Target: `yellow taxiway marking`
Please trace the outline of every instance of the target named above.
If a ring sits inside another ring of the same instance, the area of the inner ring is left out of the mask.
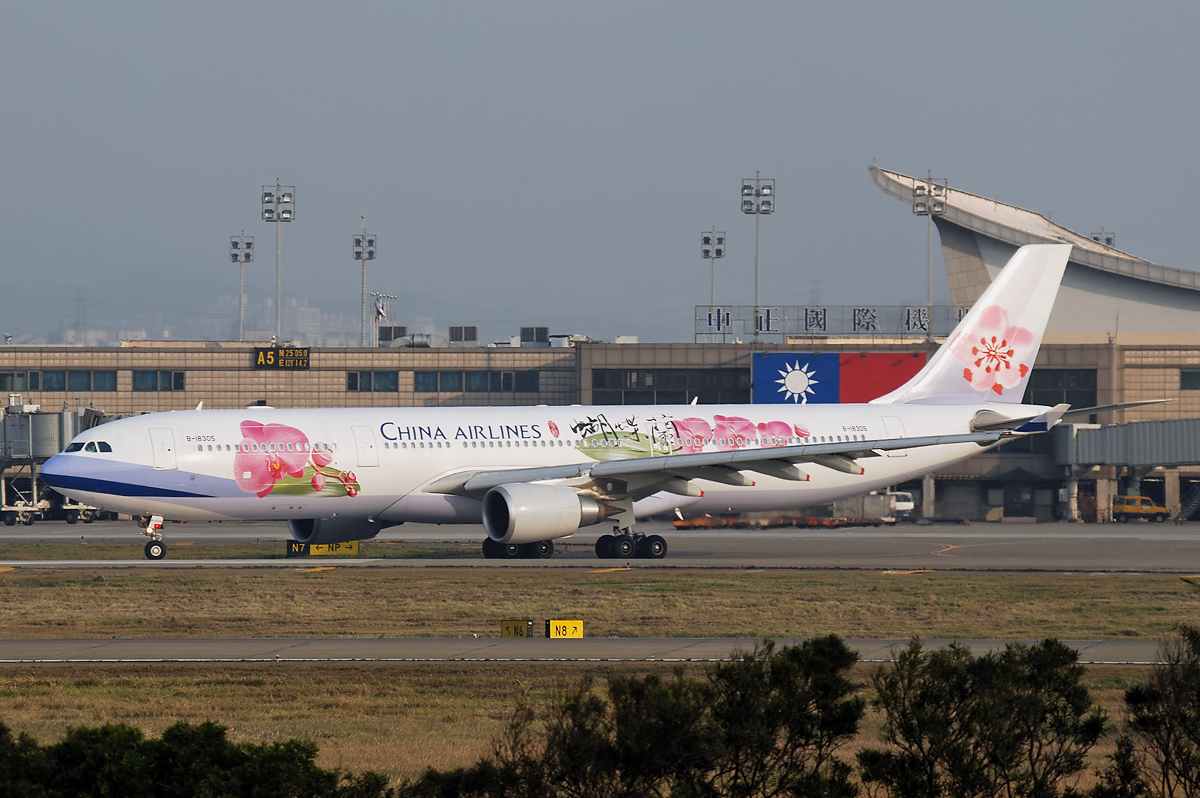
[[[896,571],[894,570],[881,572],[884,575],[907,575],[925,573],[932,573],[936,571],[933,569],[914,569],[916,570],[900,571]]]
[[[950,544],[946,544],[944,548],[938,551],[933,552],[934,555],[941,555],[960,547]]]
[[[597,574],[609,573],[633,570],[629,567],[613,567],[615,568],[610,568],[594,570],[590,571],[590,573]]]
[[[335,566],[324,566],[322,567],[316,567],[308,569],[300,569],[300,572],[305,573],[312,573],[335,570]]]
[[[0,567],[0,573],[8,572],[10,571],[14,571],[16,567]]]

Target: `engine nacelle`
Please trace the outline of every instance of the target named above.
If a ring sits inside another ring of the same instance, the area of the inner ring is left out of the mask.
[[[518,544],[549,540],[569,535],[579,528],[595,524],[621,510],[580,495],[570,488],[543,484],[514,483],[499,486],[488,491],[483,500],[482,522],[489,537],[497,542]]]
[[[374,538],[386,525],[379,522],[359,517],[289,520],[288,525],[292,538],[301,543],[319,545]]]

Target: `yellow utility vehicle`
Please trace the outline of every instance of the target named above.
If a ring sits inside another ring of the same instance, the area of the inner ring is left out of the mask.
[[[1169,512],[1166,507],[1155,504],[1149,497],[1141,496],[1115,496],[1113,502],[1112,512],[1114,520],[1124,523],[1132,519],[1143,518],[1161,523],[1167,519]]]

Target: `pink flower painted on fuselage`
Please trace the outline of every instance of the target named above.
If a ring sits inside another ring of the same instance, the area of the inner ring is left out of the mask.
[[[788,423],[780,421],[772,421],[758,424],[757,428],[762,442],[762,446],[784,446],[788,445],[788,440],[792,434],[792,427]]]
[[[675,432],[675,451],[683,453],[697,453],[702,451],[707,440],[713,431],[708,422],[699,418],[688,418],[681,420],[675,420],[671,422]]]
[[[983,310],[974,326],[954,341],[951,347],[956,358],[965,365],[963,377],[976,392],[992,391],[998,395],[1003,395],[1004,389],[1019,386],[1030,371],[1035,339],[1030,330],[1010,324],[1005,310],[998,306],[991,306]]]
[[[743,448],[756,438],[758,430],[754,424],[745,418],[714,415],[713,437],[715,446],[718,450],[727,451]]]
[[[309,439],[299,430],[289,426],[274,423],[265,425],[254,421],[246,420],[241,423],[242,440],[241,450],[234,457],[235,480],[240,490],[263,497],[269,494],[278,480],[286,476],[301,477],[312,453],[305,451]]]

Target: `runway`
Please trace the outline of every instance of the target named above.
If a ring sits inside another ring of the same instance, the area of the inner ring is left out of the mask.
[[[665,560],[597,560],[592,546],[603,529],[584,530],[558,544],[552,560],[484,560],[475,545],[483,538],[481,529],[410,524],[386,530],[377,540],[383,543],[457,552],[455,557],[281,559],[279,555],[290,536],[284,523],[174,524],[167,526],[168,560],[150,561],[141,557],[143,538],[131,523],[38,523],[30,527],[0,527],[0,557],[14,544],[48,544],[60,559],[0,559],[0,570],[102,569],[397,568],[606,568],[610,567],[661,568],[864,570],[895,572],[931,570],[1200,574],[1200,524],[1026,525],[906,525],[841,529],[679,530],[662,523],[640,524],[639,532],[663,534],[671,548]],[[754,639],[588,638],[581,640],[549,640],[539,637],[531,640],[504,640],[496,638],[78,639],[0,639],[0,662],[12,664],[246,662],[531,662],[710,662],[753,647]],[[1088,664],[1148,664],[1158,660],[1156,641],[1068,641]],[[206,544],[261,544],[263,559],[172,559],[171,545],[179,556],[194,556]],[[907,640],[848,640],[866,662],[886,662]],[[129,545],[130,560],[88,559],[88,545]],[[978,652],[1002,647],[1005,641],[962,641]],[[931,639],[931,647],[947,643]]]
[[[475,545],[483,538],[480,528],[408,524],[383,531],[376,541],[410,546],[443,547],[459,556],[319,560],[320,564],[342,567],[385,568],[441,567],[500,568],[589,568],[623,566],[645,568],[763,568],[839,570],[921,570],[1200,573],[1200,524],[1171,525],[1135,522],[1127,524],[997,524],[864,527],[838,529],[765,529],[677,530],[667,523],[639,523],[639,532],[664,535],[670,548],[664,560],[598,560],[592,546],[603,527],[587,528],[556,544],[556,554],[551,560],[484,560]],[[298,568],[318,564],[318,559],[301,561],[278,559],[289,536],[283,523],[211,524],[173,524],[166,526],[167,559],[153,563],[142,556],[143,538],[131,523],[64,524],[46,522],[27,527],[0,527],[0,568],[51,569]],[[262,543],[263,559],[195,559],[200,549],[185,552],[179,544]],[[10,543],[58,543],[53,559],[11,559],[4,554]],[[129,545],[129,559],[115,560],[90,559],[87,546],[96,543]]]
[[[739,651],[751,651],[759,641],[754,639],[620,638],[597,638],[577,640],[554,640],[537,637],[530,639],[466,638],[352,638],[82,639],[0,639],[0,664],[175,663],[305,663],[368,662],[383,663],[460,662],[464,663],[539,662],[617,663],[622,662],[669,663],[722,661]],[[1079,651],[1084,665],[1147,665],[1158,661],[1158,643],[1151,641],[1062,641]],[[909,642],[901,639],[847,639],[847,643],[866,662],[888,662]],[[977,654],[1002,648],[1007,641],[971,640],[961,642]],[[947,645],[948,640],[927,640],[924,645],[935,648]],[[778,640],[779,645],[794,644],[796,640]]]

